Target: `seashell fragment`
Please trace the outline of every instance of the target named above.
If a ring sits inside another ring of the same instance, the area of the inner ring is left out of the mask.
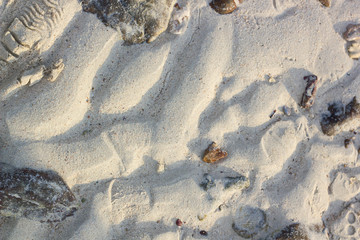
[[[20,85],[23,86],[28,84],[31,86],[38,82],[43,78],[44,72],[45,67],[42,65],[35,68],[30,69],[24,72],[19,81]]]
[[[60,74],[63,70],[65,66],[62,59],[60,59],[56,62],[50,67],[44,70],[44,78],[49,81],[52,82],[56,81],[56,80]]]
[[[330,7],[331,3],[331,0],[319,0],[321,4],[325,6],[326,7]]]
[[[334,103],[329,105],[328,110],[330,114],[324,114],[321,121],[321,126],[323,133],[329,136],[333,135],[340,131],[342,126],[349,123],[350,122],[355,119],[360,118],[360,105],[357,101],[355,96],[353,100],[344,107],[342,103]]]
[[[355,59],[359,59],[360,57],[360,42],[355,42],[351,44],[348,49],[348,54],[350,58]]]
[[[226,157],[228,155],[226,151],[224,151],[219,148],[217,148],[217,144],[214,142],[209,145],[209,146],[205,151],[203,158],[203,161],[208,163],[212,163],[222,159]]]
[[[309,109],[314,103],[316,93],[317,89],[317,84],[318,80],[317,76],[313,75],[308,75],[310,76],[306,76],[305,75],[304,80],[308,81],[306,86],[305,91],[303,94],[301,104],[300,104],[302,108]]]
[[[347,29],[343,35],[345,40],[350,41],[355,41],[360,40],[360,24],[355,24],[357,25],[351,24],[350,23],[347,27]]]
[[[237,6],[235,2],[235,0],[212,0],[210,3],[210,5],[217,13],[222,14],[229,14],[236,10]],[[240,0],[240,4],[242,1],[243,0]]]
[[[190,16],[190,11],[186,6],[182,7],[181,8],[179,4],[175,4],[173,12],[171,18],[169,22],[169,31],[174,34],[183,34],[186,30],[189,22]]]
[[[64,220],[67,217],[72,216],[76,209],[74,205],[75,200],[76,200],[72,192],[63,180],[57,173],[50,171],[40,171],[26,168],[24,169],[18,169],[4,163],[0,163],[0,216],[11,217],[25,217],[33,220],[37,220],[43,222],[56,222]]]
[[[303,227],[303,226],[298,223],[294,223],[296,224],[293,224],[286,226],[276,238],[276,240],[309,240],[309,239],[306,232]]]

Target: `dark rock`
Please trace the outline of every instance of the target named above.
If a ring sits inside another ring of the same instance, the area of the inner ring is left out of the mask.
[[[120,31],[125,42],[130,44],[141,43],[145,41],[150,42],[154,40],[159,35],[166,30],[170,19],[170,14],[173,8],[172,4],[173,0],[157,0],[155,1],[143,0],[81,0],[83,11],[95,14],[104,24]]]
[[[208,174],[204,174],[203,179],[204,180],[200,183],[200,187],[201,187],[206,191],[213,187],[215,187],[216,184],[215,183],[212,177]]]
[[[233,12],[233,11],[237,9],[237,7],[235,1],[236,0],[212,0],[210,3],[211,8],[213,8],[217,13],[222,14],[229,14]],[[240,2],[242,2],[241,0]]]
[[[309,240],[309,239],[306,232],[303,228],[299,223],[294,223],[296,224],[293,224],[286,226],[276,238],[276,240]]]
[[[74,205],[76,200],[72,192],[60,176],[56,173],[52,171],[40,171],[28,168],[18,169],[4,163],[0,163],[0,215],[8,217],[23,217],[44,222],[57,222],[63,220],[68,216],[72,216],[76,209]]]
[[[360,117],[360,105],[357,101],[355,96],[352,101],[345,106],[341,103],[334,103],[329,105],[328,110],[330,114],[324,114],[322,118],[321,125],[321,126],[323,133],[330,136],[335,134],[340,130],[341,126],[345,125],[346,124],[355,119]]]

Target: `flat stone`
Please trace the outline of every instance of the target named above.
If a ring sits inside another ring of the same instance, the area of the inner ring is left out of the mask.
[[[25,217],[29,219],[36,220],[43,222],[58,222],[63,220],[67,217],[72,216],[76,209],[75,204],[76,198],[63,180],[56,172],[50,171],[42,171],[26,168],[21,169],[15,168],[7,164],[0,163],[0,216],[11,217]]]

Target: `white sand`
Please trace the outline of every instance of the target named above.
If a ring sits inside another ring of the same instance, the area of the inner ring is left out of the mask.
[[[81,202],[75,215],[57,224],[41,223],[23,218],[0,218],[0,239],[14,240],[31,239],[215,239],[243,239],[231,228],[237,213],[244,205],[259,208],[266,214],[267,224],[251,239],[272,239],[284,226],[297,222],[304,225],[310,239],[327,239],[333,234],[333,239],[360,239],[360,231],[350,235],[350,227],[360,223],[359,215],[354,223],[348,222],[346,213],[340,214],[350,202],[356,202],[360,192],[360,171],[357,150],[360,144],[358,134],[348,148],[344,148],[344,139],[354,135],[346,129],[332,138],[321,132],[320,121],[330,102],[341,101],[346,105],[355,96],[360,97],[360,63],[348,56],[342,35],[349,23],[360,23],[360,0],[333,0],[331,8],[325,8],[316,0],[245,0],[233,14],[220,15],[211,9],[205,0],[183,0],[179,2],[190,11],[189,26],[183,34],[174,35],[167,31],[150,44],[124,46],[116,31],[104,25],[95,15],[83,12],[77,0],[66,0],[63,8],[64,12],[56,30],[40,48],[40,52],[31,51],[11,64],[3,64],[0,77],[0,160],[15,166],[58,171]],[[16,87],[16,82],[24,71],[42,64],[47,67],[61,58],[66,66],[55,82],[43,80],[32,86]],[[313,73],[320,79],[315,104],[309,111],[299,107],[306,83],[302,77]],[[12,20],[20,14],[18,10],[23,1],[0,0],[0,36],[4,34]],[[216,164],[208,164],[201,160],[204,151],[213,140],[230,155]],[[250,187],[245,190],[224,189],[221,184],[225,177],[233,177],[243,175],[249,178]],[[216,187],[207,192],[199,186],[207,172],[215,179]],[[290,117],[282,113],[283,105],[292,108]],[[177,227],[175,222],[178,218],[185,222],[182,227]],[[208,236],[200,236],[200,230],[207,230]],[[15,86],[16,90],[11,94],[7,91]],[[268,82],[271,75],[277,82]],[[276,109],[275,116],[268,117]],[[356,130],[360,125],[352,125]]]

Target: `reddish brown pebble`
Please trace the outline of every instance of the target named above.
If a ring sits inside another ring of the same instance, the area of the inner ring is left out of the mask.
[[[226,151],[224,151],[219,148],[217,148],[217,144],[214,142],[209,145],[209,146],[205,151],[203,159],[204,162],[211,163],[215,162],[224,158],[228,155]]]
[[[204,230],[201,230],[200,233],[201,235],[206,236],[209,234]]]
[[[217,13],[222,14],[227,14],[231,13],[237,8],[236,4],[234,0],[212,0],[210,3],[210,5]]]
[[[180,227],[180,225],[181,227],[183,223],[181,223],[183,222],[179,219],[176,220],[176,225]]]

